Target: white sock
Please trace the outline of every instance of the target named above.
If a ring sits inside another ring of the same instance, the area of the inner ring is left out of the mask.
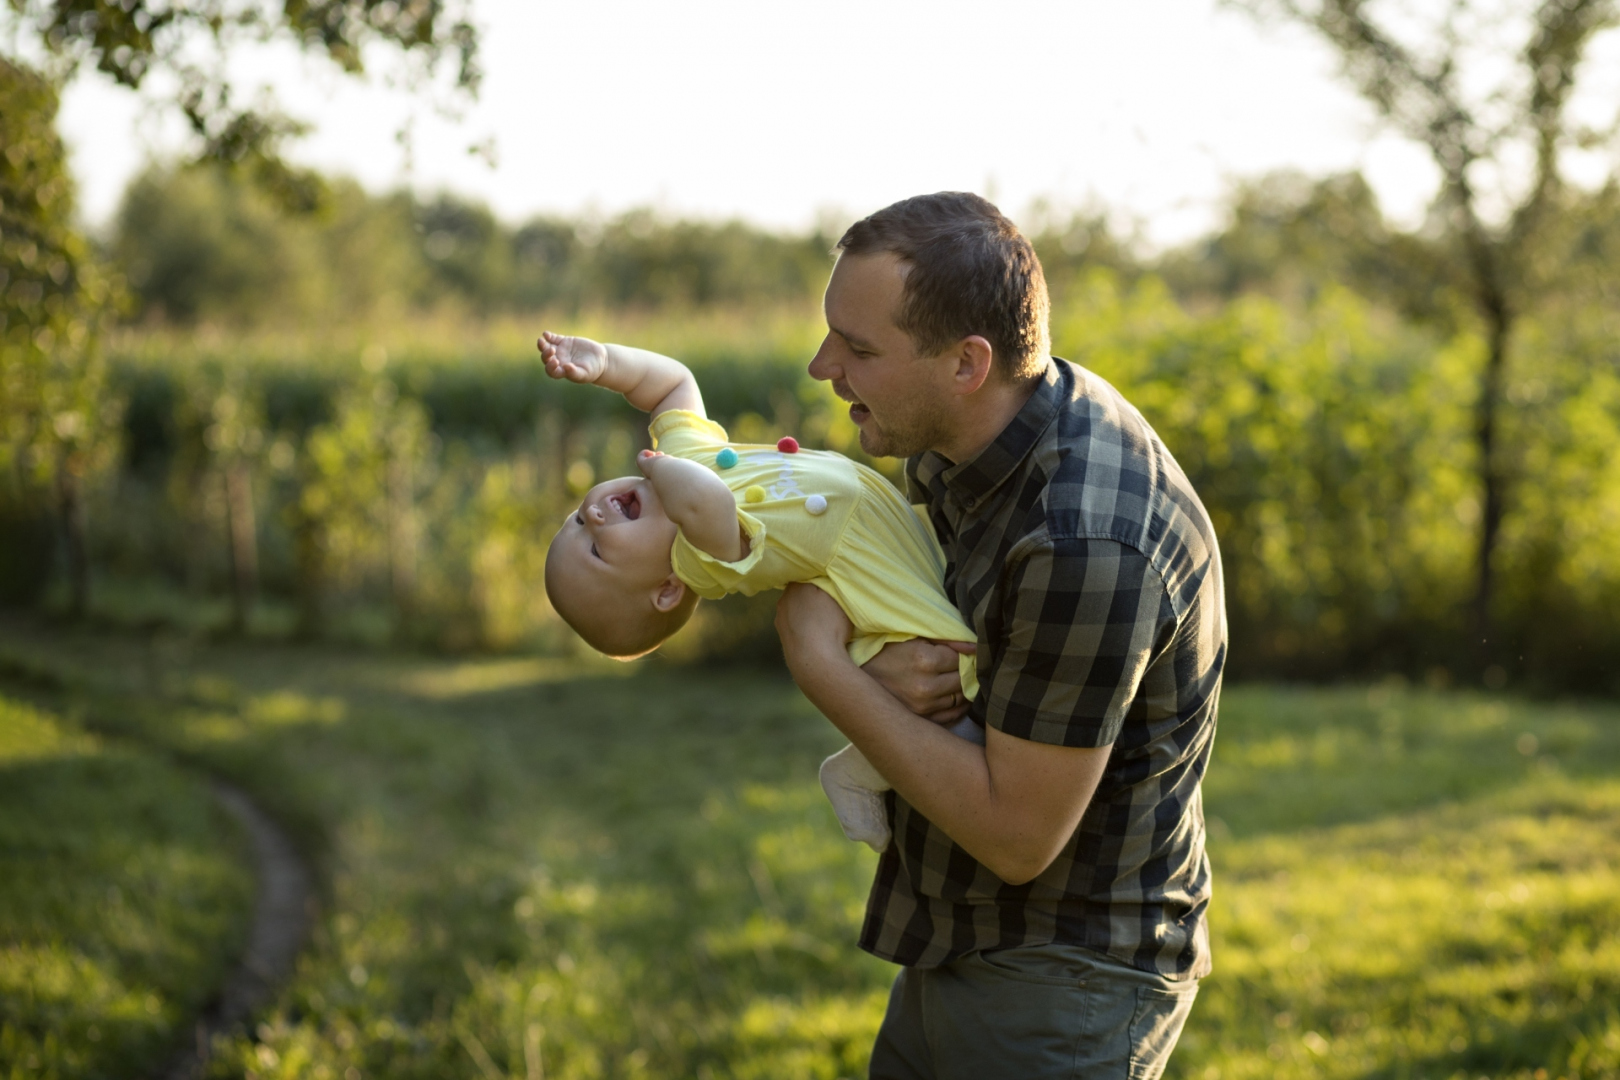
[[[880,854],[887,848],[892,837],[883,793],[891,786],[852,744],[824,760],[820,768],[820,781],[846,836],[852,840],[865,843]]]

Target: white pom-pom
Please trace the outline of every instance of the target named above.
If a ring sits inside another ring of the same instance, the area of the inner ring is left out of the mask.
[[[828,506],[827,499],[823,496],[819,494],[814,494],[807,497],[804,504],[806,511],[815,516],[819,516],[825,512]]]

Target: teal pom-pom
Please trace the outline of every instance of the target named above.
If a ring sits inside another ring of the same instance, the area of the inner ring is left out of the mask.
[[[717,466],[721,469],[729,469],[733,467],[738,463],[739,459],[737,452],[733,449],[729,447],[724,447],[718,453],[716,459]]]

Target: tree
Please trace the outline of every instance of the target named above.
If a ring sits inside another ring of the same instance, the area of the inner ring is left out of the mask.
[[[1309,305],[1327,286],[1343,286],[1421,322],[1451,322],[1446,288],[1435,271],[1434,244],[1389,228],[1372,190],[1359,173],[1338,174],[1314,181],[1297,172],[1279,172],[1241,183],[1232,191],[1225,224],[1219,231],[1166,254],[1155,268],[1181,299],[1194,304],[1223,303],[1243,294],[1259,292],[1293,305]]]
[[[81,480],[95,459],[99,433],[108,419],[101,402],[102,370],[95,351],[96,316],[108,292],[84,241],[72,227],[73,189],[66,167],[66,154],[53,126],[58,101],[54,87],[43,77],[0,58],[0,531],[8,538],[0,547],[0,602],[36,600],[52,546],[47,505],[54,501],[69,570],[71,608],[81,614],[88,603],[89,578]]]
[[[323,53],[348,75],[364,75],[366,58],[381,46],[402,59],[405,84],[418,89],[447,74],[454,92],[475,95],[481,78],[477,35],[465,0],[31,0],[4,0],[12,18],[45,49],[47,73],[58,84],[83,64],[90,64],[130,90],[146,88],[156,74],[167,76],[158,97],[184,117],[196,139],[195,158],[245,168],[290,206],[310,206],[319,198],[320,184],[313,174],[289,167],[279,153],[284,140],[305,130],[305,124],[282,113],[271,98],[245,108],[236,101],[228,72],[230,56],[243,45],[290,39],[307,52]]]
[[[245,171],[285,206],[311,209],[320,202],[324,189],[315,174],[289,167],[279,152],[284,139],[304,129],[267,99],[244,109],[233,100],[228,59],[241,44],[290,38],[306,51],[323,53],[349,75],[363,74],[365,57],[380,46],[403,58],[406,82],[416,88],[429,84],[448,66],[454,91],[475,94],[478,86],[477,37],[463,0],[5,0],[0,6],[0,29],[12,31],[5,39],[44,59],[35,72],[18,57],[0,56],[0,520],[14,536],[39,519],[43,490],[53,490],[71,584],[71,609],[83,614],[90,600],[82,478],[107,447],[108,410],[103,405],[96,342],[96,322],[110,295],[74,224],[73,187],[55,125],[59,88],[82,64],[91,64],[128,89],[142,89],[158,73],[168,77],[158,96],[184,116],[195,136],[194,158]],[[0,599],[35,599],[41,557],[15,558],[16,544],[0,554]]]
[[[1338,52],[1344,74],[1390,126],[1427,149],[1442,177],[1434,218],[1443,257],[1439,264],[1481,322],[1487,347],[1475,409],[1480,497],[1472,623],[1482,646],[1492,638],[1493,561],[1510,490],[1500,439],[1504,381],[1517,324],[1559,278],[1574,239],[1564,208],[1570,196],[1563,173],[1563,157],[1570,148],[1599,146],[1615,132],[1586,127],[1571,118],[1568,106],[1593,38],[1620,22],[1617,0],[1540,0],[1534,4],[1465,0],[1429,5],[1439,14],[1430,22],[1410,5],[1394,7],[1371,0],[1228,0],[1259,14],[1279,16],[1312,28]]]

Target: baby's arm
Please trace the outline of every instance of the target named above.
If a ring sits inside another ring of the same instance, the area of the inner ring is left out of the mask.
[[[648,351],[614,344],[602,344],[587,338],[565,336],[546,331],[537,342],[547,374],[554,378],[565,378],[573,382],[594,384],[622,393],[631,405],[654,416],[673,409],[689,410],[700,416],[706,416],[698,384],[690,371],[676,359]]]
[[[712,471],[699,463],[652,450],[643,450],[638,457],[638,465],[655,490],[668,518],[677,524],[690,543],[711,556],[726,562],[736,562],[749,552],[749,541],[738,520],[735,498],[725,483]]]

